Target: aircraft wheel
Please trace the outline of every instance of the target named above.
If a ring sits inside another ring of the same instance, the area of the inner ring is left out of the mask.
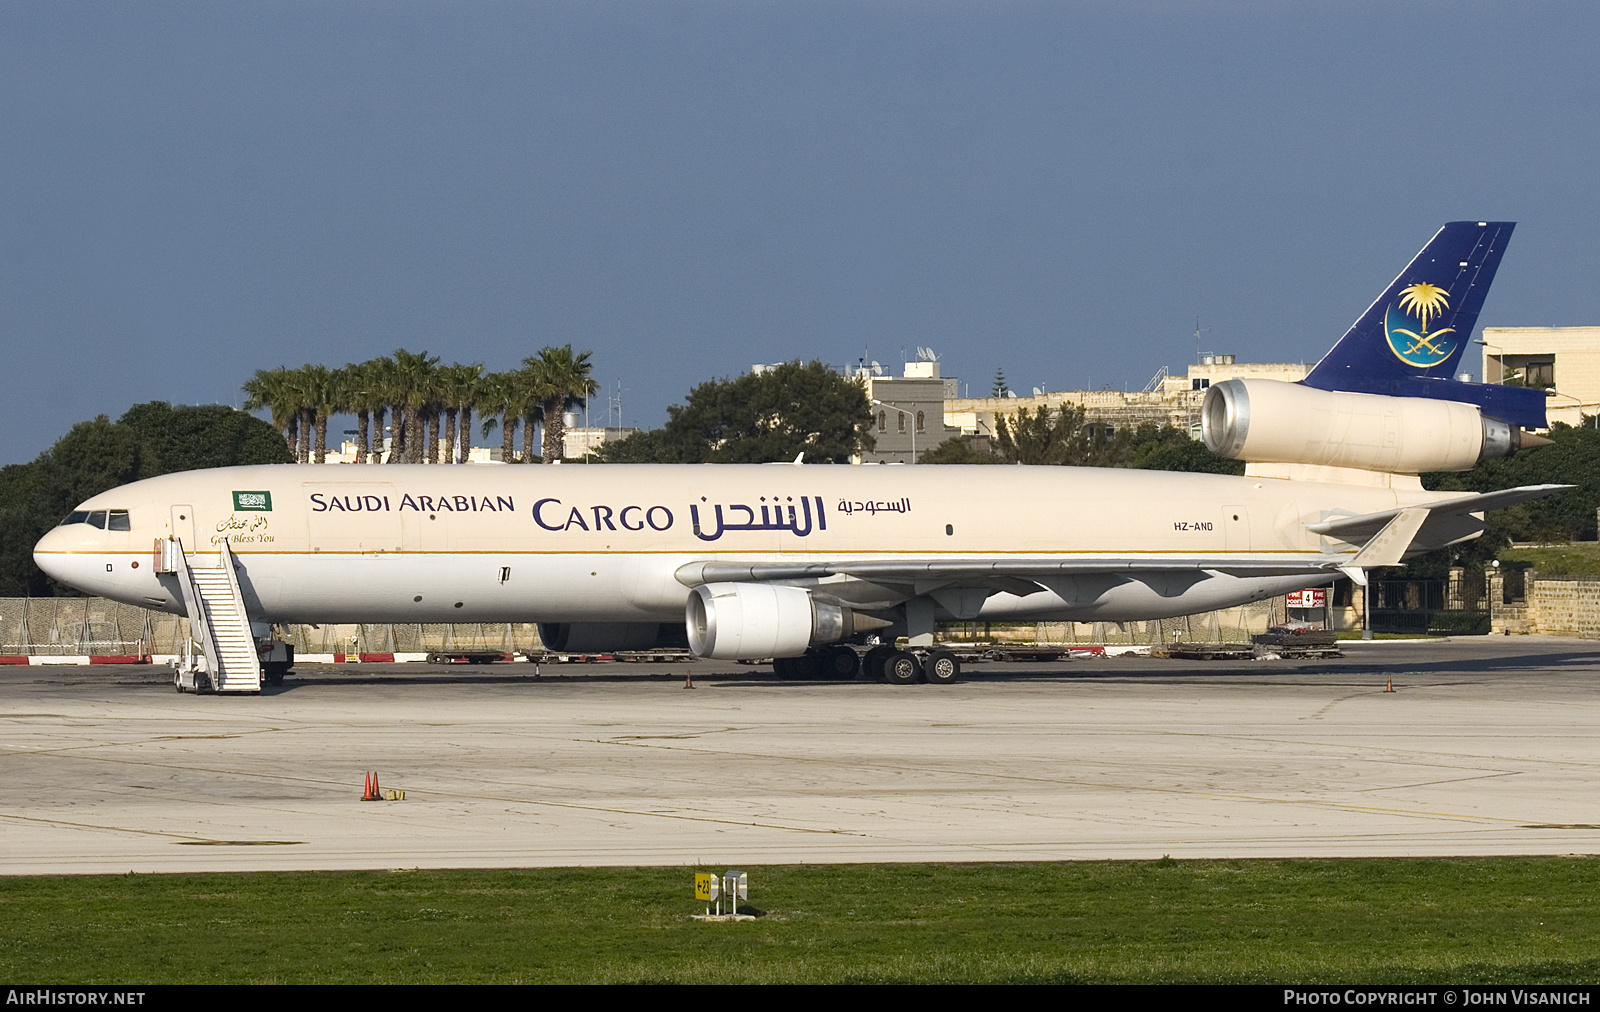
[[[884,661],[896,652],[893,647],[885,646],[877,646],[868,651],[862,663],[861,672],[868,680],[885,681]]]
[[[918,682],[922,675],[922,667],[916,656],[908,651],[895,651],[884,660],[883,665],[884,678],[888,683],[898,685],[909,685]]]
[[[953,652],[946,650],[939,650],[930,654],[923,666],[923,671],[926,681],[931,684],[948,685],[956,682],[960,674],[960,662]]]
[[[844,646],[834,646],[827,649],[822,658],[825,676],[835,680],[853,680],[862,665],[855,650]]]

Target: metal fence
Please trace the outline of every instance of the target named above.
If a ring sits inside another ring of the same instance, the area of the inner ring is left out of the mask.
[[[178,654],[188,636],[188,621],[181,617],[99,598],[0,598],[0,655],[130,655],[141,651],[148,654]],[[540,649],[542,645],[533,623],[459,624],[406,624],[292,625],[278,627],[279,635],[294,646],[297,654],[421,652],[452,649],[495,649],[511,652]]]
[[[1372,594],[1371,623],[1374,632],[1419,635],[1435,634],[1482,635],[1490,632],[1490,616],[1487,599],[1468,598],[1462,580],[1415,579],[1374,581],[1369,589]]]
[[[98,598],[0,598],[0,655],[24,655],[147,654],[178,654],[189,631],[185,618]],[[1117,623],[1046,622],[986,627],[984,623],[956,623],[943,628],[941,639],[988,638],[1063,643],[1151,645],[1175,642],[1238,642],[1287,620],[1283,598],[1276,598],[1230,609],[1164,620]],[[543,649],[535,623],[440,624],[297,624],[277,627],[277,635],[293,645],[297,654],[421,653],[432,650],[481,649],[515,652]]]

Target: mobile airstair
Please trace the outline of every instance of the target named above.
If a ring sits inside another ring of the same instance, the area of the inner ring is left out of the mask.
[[[171,538],[158,541],[161,556],[158,571],[176,574],[190,627],[190,641],[176,665],[175,684],[179,692],[260,693],[262,680],[262,667],[239,585],[234,556],[226,540],[220,541],[216,567],[193,565],[180,540]]]

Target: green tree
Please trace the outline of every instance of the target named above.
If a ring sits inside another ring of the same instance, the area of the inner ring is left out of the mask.
[[[997,464],[1006,463],[1005,459],[988,448],[979,446],[974,437],[962,435],[949,438],[932,449],[919,454],[918,464]]]
[[[692,390],[685,404],[669,407],[669,420],[662,429],[641,433],[602,448],[601,458],[609,462],[716,463],[755,463],[792,460],[803,452],[807,461],[844,463],[874,444],[870,432],[874,420],[865,388],[815,360],[807,365],[795,360],[761,373],[702,383]]]
[[[225,405],[173,406],[165,402],[151,402],[131,407],[116,423],[131,429],[141,445],[145,456],[139,469],[140,478],[162,473],[231,466],[243,463],[292,463],[292,456],[281,439],[262,421]]]
[[[1010,463],[1046,465],[1080,465],[1086,463],[1090,445],[1084,431],[1085,425],[1083,408],[1077,405],[1061,404],[1054,413],[1047,405],[1034,410],[1021,408],[1014,418],[997,417],[995,441],[1003,457]]]
[[[571,344],[558,348],[546,346],[537,357],[523,361],[543,419],[542,457],[548,463],[562,458],[564,454],[564,412],[570,408],[584,406],[587,398],[599,390],[599,386],[591,377],[590,351],[575,354]]]
[[[447,463],[466,462],[471,446],[472,412],[479,403],[484,381],[484,366],[480,363],[468,364],[454,364],[440,369],[440,390],[446,416],[445,439],[445,459]]]

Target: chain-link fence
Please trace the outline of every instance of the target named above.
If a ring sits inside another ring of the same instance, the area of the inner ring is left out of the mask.
[[[0,599],[0,655],[178,654],[188,633],[187,619],[99,598]],[[1118,623],[1045,622],[986,626],[982,623],[959,623],[944,627],[941,639],[991,639],[1061,643],[1151,645],[1175,642],[1240,642],[1286,620],[1287,615],[1282,597],[1229,609],[1167,620]],[[480,623],[436,624],[397,623],[393,624],[337,624],[280,626],[277,634],[293,645],[298,655],[381,653],[420,653],[435,650],[499,650],[511,653],[542,649],[535,623]]]
[[[1063,644],[1152,646],[1177,642],[1208,643],[1228,643],[1249,642],[1251,636],[1288,621],[1285,598],[1277,597],[1233,608],[1168,619],[1122,623],[1044,622],[1017,624],[958,623],[945,627],[941,639],[954,640]]]
[[[188,621],[181,617],[99,598],[0,598],[0,655],[95,655],[178,654],[188,634]],[[511,653],[542,648],[535,623],[460,624],[403,624],[291,625],[278,628],[278,634],[294,646],[297,654],[425,652],[431,650],[496,649]]]

